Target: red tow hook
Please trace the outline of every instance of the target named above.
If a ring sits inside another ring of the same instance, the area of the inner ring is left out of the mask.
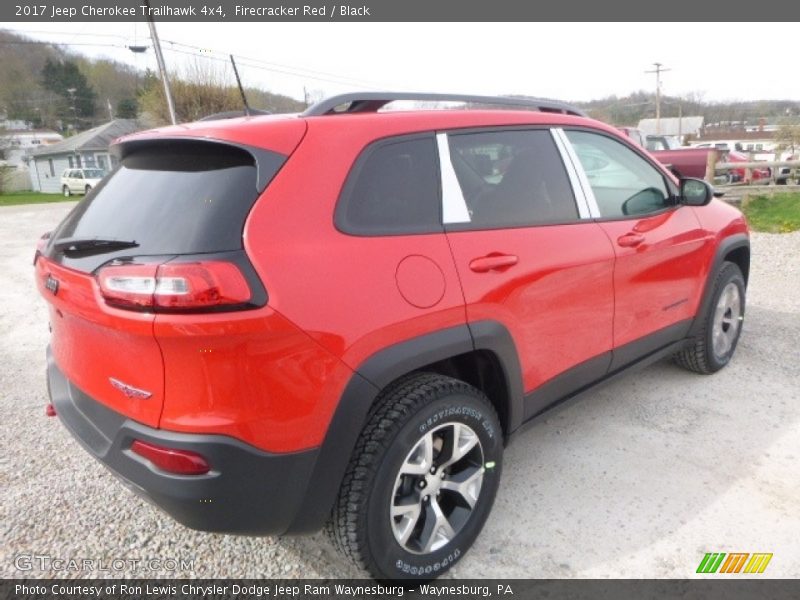
[[[46,406],[45,411],[46,416],[51,417],[53,417],[57,416],[56,410],[53,404],[49,402]]]

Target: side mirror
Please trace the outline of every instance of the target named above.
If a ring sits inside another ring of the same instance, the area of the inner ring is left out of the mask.
[[[692,178],[684,178],[680,180],[680,186],[681,202],[686,205],[693,206],[704,206],[708,204],[714,196],[714,189],[704,180]]]

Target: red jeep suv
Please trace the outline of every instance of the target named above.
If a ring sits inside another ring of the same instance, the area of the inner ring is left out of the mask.
[[[374,578],[436,577],[467,552],[488,517],[498,486],[504,445],[519,428],[548,408],[631,369],[673,354],[679,364],[701,373],[714,373],[731,360],[741,330],[750,257],[747,226],[740,212],[716,199],[705,181],[674,178],[663,166],[612,128],[561,102],[447,95],[366,93],[333,97],[297,115],[213,119],[129,135],[112,146],[119,166],[38,245],[35,280],[49,306],[52,337],[47,357],[50,406],[78,441],[129,486],[189,528],[241,534],[298,534],[327,528],[336,546]],[[380,110],[395,100],[462,101],[461,108],[449,110]]]

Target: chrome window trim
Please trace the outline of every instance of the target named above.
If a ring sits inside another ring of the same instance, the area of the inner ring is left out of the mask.
[[[585,202],[588,215],[585,217],[581,214],[582,218],[601,218],[601,216],[597,202],[587,176],[573,147],[566,134],[562,128],[552,128],[551,131],[567,168],[572,183],[575,184],[572,180],[573,173],[575,174],[579,188],[582,192],[583,201]],[[577,195],[578,188],[576,188],[576,197]]]
[[[443,224],[467,223],[471,222],[471,217],[453,166],[451,159],[447,133],[438,133],[436,137],[440,164],[440,176],[442,192],[442,218]]]
[[[566,171],[570,184],[572,188],[580,219],[592,219],[585,193],[577,171],[568,152],[562,137],[563,131],[558,128],[551,128],[550,133]]]

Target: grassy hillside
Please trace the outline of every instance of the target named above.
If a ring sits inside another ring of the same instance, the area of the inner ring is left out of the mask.
[[[0,30],[0,113],[5,113],[9,119],[31,121],[37,126],[52,128],[66,133],[70,130],[84,130],[109,120],[110,112],[117,117],[133,117],[147,110],[155,123],[167,121],[158,106],[163,104],[160,82],[152,71],[138,72],[130,65],[107,59],[92,59],[60,46],[44,43],[4,30]],[[177,104],[186,108],[178,115],[183,122],[217,112],[241,108],[241,99],[228,72],[222,76],[199,60],[196,66],[171,74]],[[252,107],[275,112],[292,112],[304,109],[304,104],[289,97],[254,88],[248,90],[248,98]],[[59,65],[75,64],[81,80],[74,84],[55,84],[46,80],[44,73],[47,63]],[[90,109],[85,114],[76,112],[75,103],[90,97]],[[86,91],[78,98],[66,91],[71,87]],[[197,88],[215,88],[206,96],[198,97]]]

